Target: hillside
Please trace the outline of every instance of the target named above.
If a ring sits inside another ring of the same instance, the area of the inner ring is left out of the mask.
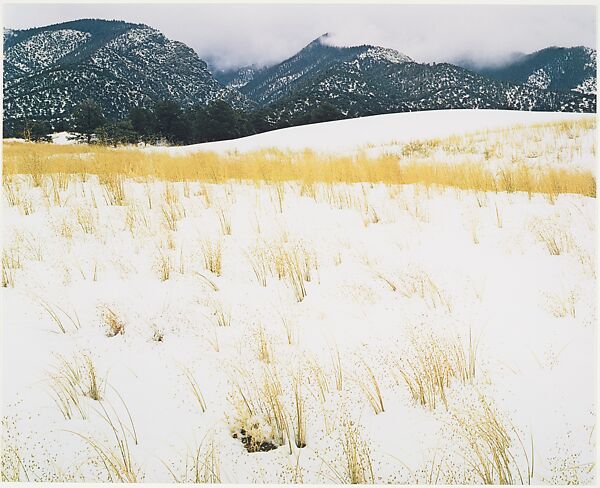
[[[75,105],[85,98],[96,99],[108,118],[122,118],[133,107],[171,98],[185,106],[205,104],[213,100],[223,99],[238,107],[246,107],[250,105],[243,95],[222,85],[213,78],[206,65],[191,48],[180,42],[170,40],[158,31],[145,25],[103,20],[81,20],[44,27],[4,33],[4,99],[5,123],[10,127],[16,120],[26,118],[43,119],[55,122],[69,118]]]
[[[587,47],[579,46],[570,48],[558,47],[550,47],[530,54],[519,56],[511,62],[500,67],[477,68],[470,63],[464,63],[464,66],[476,71],[483,75],[496,80],[519,83],[538,88],[560,91],[567,91],[571,90],[586,94],[596,94],[596,51]]]

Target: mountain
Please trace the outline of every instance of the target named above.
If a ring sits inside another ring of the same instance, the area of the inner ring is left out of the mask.
[[[85,19],[37,28],[4,32],[4,119],[8,127],[23,118],[44,119],[54,123],[69,118],[75,106],[84,99],[93,98],[101,107],[108,118],[123,118],[132,107],[148,105],[155,101],[167,99],[174,100],[185,106],[204,104],[220,98],[239,108],[247,108],[252,105],[244,95],[219,83],[212,75],[206,65],[191,48],[180,42],[169,40],[157,30],[144,25],[115,21]]]
[[[250,65],[234,69],[226,70],[214,70],[214,77],[221,83],[227,87],[237,89],[239,89],[246,85],[256,77],[264,68],[260,68],[254,65]]]
[[[579,46],[570,48],[558,47],[550,47],[530,54],[518,56],[509,63],[499,67],[487,67],[479,68],[472,63],[466,62],[462,65],[490,78],[501,81],[509,81],[539,88],[560,91],[575,91],[586,94],[596,94],[596,51],[590,48]]]
[[[312,83],[333,66],[353,61],[361,62],[366,66],[370,60],[383,60],[392,65],[396,65],[413,61],[408,57],[394,50],[367,45],[352,47],[339,47],[328,44],[329,34],[324,34],[310,43],[306,47],[290,58],[276,65],[256,73],[248,83],[241,87],[240,91],[263,107],[279,99],[300,89],[305,85]]]
[[[315,115],[315,107],[326,105],[330,107],[326,115],[328,119],[357,117],[385,113],[440,109],[460,109],[475,108],[520,110],[592,112],[596,110],[596,97],[572,91],[553,91],[529,85],[496,80],[452,64],[422,64],[395,50],[374,46],[336,47],[329,44],[326,35],[315,40],[294,56],[263,71],[239,89],[263,108],[264,116],[274,128],[323,120],[320,113]]]
[[[217,71],[214,77],[206,64],[191,48],[180,42],[169,40],[157,30],[145,25],[114,21],[85,19],[32,29],[4,31],[4,111],[5,133],[9,132],[25,119],[48,120],[56,127],[69,119],[75,106],[84,99],[91,98],[100,104],[106,117],[113,120],[125,117],[133,106],[151,106],[159,100],[174,100],[187,107],[223,100],[247,114],[230,113],[237,132],[246,134],[308,123],[388,113],[442,109],[471,109],[475,108],[550,111],[596,112],[595,51],[587,48],[551,48],[518,58],[509,66],[492,71],[470,69],[447,63],[420,64],[397,50],[371,45],[344,47],[333,45],[328,33],[314,40],[292,57],[270,67],[245,66],[236,70]],[[221,123],[217,120],[226,116],[219,111],[202,123],[208,126]]]

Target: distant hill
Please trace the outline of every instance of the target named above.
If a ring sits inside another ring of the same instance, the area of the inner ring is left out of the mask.
[[[465,61],[462,65],[483,75],[496,80],[513,82],[544,89],[559,91],[575,91],[586,94],[596,94],[596,50],[580,46],[571,48],[557,47],[550,47],[530,54],[518,56],[509,63],[500,67],[478,68],[471,63]]]

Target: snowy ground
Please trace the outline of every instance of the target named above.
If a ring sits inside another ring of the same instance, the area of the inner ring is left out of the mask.
[[[176,154],[203,151],[212,151],[220,153],[232,151],[246,152],[275,147],[281,149],[298,150],[309,149],[320,151],[352,152],[370,145],[384,146],[420,139],[440,138],[478,131],[499,129],[517,124],[540,124],[562,120],[578,120],[591,117],[589,114],[513,111],[491,110],[468,110],[446,110],[379,115],[282,129],[228,141],[223,141],[176,147],[147,147],[151,151],[158,150]]]
[[[553,202],[540,195],[483,193],[413,186],[357,185],[298,185],[167,183],[159,181],[125,181],[127,206],[108,205],[106,187],[94,176],[64,178],[56,196],[50,176],[35,187],[30,177],[15,177],[32,202],[28,215],[3,199],[3,261],[10,284],[2,290],[4,468],[13,466],[21,479],[102,481],[124,479],[141,481],[303,482],[482,483],[482,478],[469,462],[478,459],[472,441],[487,460],[492,457],[483,416],[491,411],[507,436],[503,447],[512,483],[527,482],[533,464],[533,483],[592,482],[595,473],[596,349],[596,199],[562,194]],[[430,357],[454,350],[468,351],[469,337],[477,346],[474,372],[468,379],[452,378],[434,408],[414,400],[404,376],[418,370],[418,350],[432,351]],[[280,443],[264,414],[246,415],[245,402],[257,405],[273,387],[290,432],[292,455],[287,443],[267,452],[247,452],[239,429],[250,426],[265,449]],[[66,369],[61,357],[81,372],[69,420],[55,401]],[[306,296],[299,302],[292,278],[276,276],[289,262],[301,262]],[[300,394],[307,446],[296,448],[294,433],[298,431],[298,404],[295,393]],[[102,400],[91,399],[86,357],[93,361]],[[221,245],[221,273],[211,272],[205,260]],[[130,463],[119,461],[118,441],[127,440]],[[123,332],[110,336],[110,312]],[[352,472],[345,468],[350,458],[360,466]],[[192,383],[203,396],[198,402]]]

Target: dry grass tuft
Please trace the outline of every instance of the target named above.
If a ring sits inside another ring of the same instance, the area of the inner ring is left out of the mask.
[[[2,251],[2,287],[6,288],[9,287],[14,287],[15,283],[15,271],[22,268],[21,256],[19,247],[12,247],[10,248],[5,246]]]
[[[77,222],[80,227],[85,234],[94,234],[96,230],[97,224],[97,215],[93,212],[91,208],[87,207],[77,207],[76,214]]]
[[[124,177],[119,174],[107,173],[105,174],[99,175],[99,181],[102,187],[103,187],[105,199],[108,205],[119,206],[125,206],[127,203],[125,190]]]
[[[258,360],[268,364],[272,362],[274,358],[273,354],[273,350],[271,338],[267,335],[263,327],[261,325],[256,332],[256,341],[257,345],[256,347]]]
[[[124,335],[126,326],[124,321],[120,319],[116,312],[111,308],[105,305],[100,307],[100,312],[103,323],[107,327],[106,333],[107,337],[113,337],[117,335]]]
[[[35,300],[48,314],[61,333],[66,334],[69,328],[75,331],[81,329],[81,324],[76,311],[69,313],[62,308],[55,304],[53,305],[46,301],[36,296]]]
[[[572,289],[565,292],[559,293],[550,293],[546,294],[547,303],[546,304],[548,309],[552,315],[558,318],[564,318],[568,316],[575,318],[576,314],[576,304],[579,298],[579,294],[576,289]]]
[[[222,268],[222,240],[212,240],[206,239],[201,242],[201,250],[204,262],[205,268],[213,273],[217,276],[221,276]]]
[[[170,278],[173,267],[170,256],[166,253],[159,251],[158,257],[157,257],[155,266],[161,281],[166,281]]]
[[[359,384],[369,403],[376,415],[385,411],[381,390],[378,382],[371,368],[370,368],[364,360],[361,362],[367,377],[359,378]]]
[[[192,392],[199,405],[202,412],[206,412],[207,405],[198,383],[191,371],[187,367],[182,367],[183,372],[192,390]]]
[[[447,389],[451,386],[452,381],[459,381],[464,384],[470,383],[474,380],[477,369],[477,354],[478,342],[473,339],[470,332],[466,343],[458,334],[448,335],[435,334],[421,331],[412,333],[410,337],[411,350],[409,355],[396,361],[394,373],[398,372],[415,402],[429,409],[435,409],[438,404],[438,399],[442,401],[446,409],[448,409]]]
[[[234,389],[229,399],[235,410],[231,423],[231,429],[234,438],[239,438],[248,452],[268,451],[287,444],[291,455],[293,438],[290,432],[289,416],[282,400],[283,390],[277,371],[271,366],[265,366],[262,373],[262,377],[257,384],[253,379],[254,375],[249,375],[247,371],[237,370],[236,378],[232,381]]]
[[[482,484],[492,485],[497,484],[530,484],[533,477],[533,439],[531,443],[531,460],[528,456],[525,448],[514,427],[507,427],[499,413],[486,398],[480,395],[478,406],[469,408],[462,414],[452,413],[453,417],[459,428],[459,433],[467,443],[463,454],[468,465],[472,471],[479,479]],[[517,437],[523,456],[518,457],[514,450],[514,444],[511,433]]]
[[[229,211],[222,207],[218,207],[216,210],[217,215],[222,235],[226,236],[231,235],[232,231],[231,220],[229,213]]]
[[[449,296],[439,287],[428,273],[422,270],[418,270],[403,273],[397,276],[385,275],[381,271],[376,271],[375,275],[389,286],[392,291],[399,292],[403,297],[410,298],[416,296],[423,300],[428,307],[432,309],[443,309],[450,313],[452,312],[452,302]]]
[[[298,374],[292,378],[295,410],[294,429],[294,437],[296,448],[302,448],[306,447],[307,433],[305,406],[302,390],[302,377]]]
[[[220,456],[220,452],[219,445],[212,436],[206,436],[200,443],[198,447],[192,452],[187,452],[185,458],[185,463],[183,473],[178,475],[167,465],[163,463],[176,483],[213,484],[221,483]]]
[[[355,422],[345,417],[341,423],[340,443],[342,448],[342,459],[339,466],[324,460],[324,465],[331,471],[332,477],[334,482],[344,484],[371,484],[375,483],[375,478],[369,445],[360,436],[358,427]]]
[[[125,403],[121,398],[129,419],[130,427],[126,427],[114,408],[111,415],[102,402],[100,402],[101,411],[97,412],[109,428],[111,440],[102,441],[94,437],[71,431],[70,432],[84,440],[96,453],[100,466],[104,466],[109,482],[117,482],[136,483],[141,481],[141,471],[133,459],[131,442],[137,445],[138,441],[133,421]]]
[[[569,251],[573,249],[574,245],[572,237],[566,230],[561,227],[559,223],[552,220],[548,220],[536,219],[531,222],[531,228],[537,240],[545,245],[550,255],[557,256]]]
[[[227,305],[220,301],[215,299],[211,301],[212,310],[212,314],[216,323],[217,327],[229,327],[231,324],[232,316],[231,311]]]
[[[103,398],[106,382],[98,377],[96,369],[90,356],[83,354],[69,360],[59,355],[57,364],[49,375],[50,386],[53,399],[66,419],[72,419],[77,412],[84,421],[87,417],[87,412],[80,398],[87,397],[98,402]]]

